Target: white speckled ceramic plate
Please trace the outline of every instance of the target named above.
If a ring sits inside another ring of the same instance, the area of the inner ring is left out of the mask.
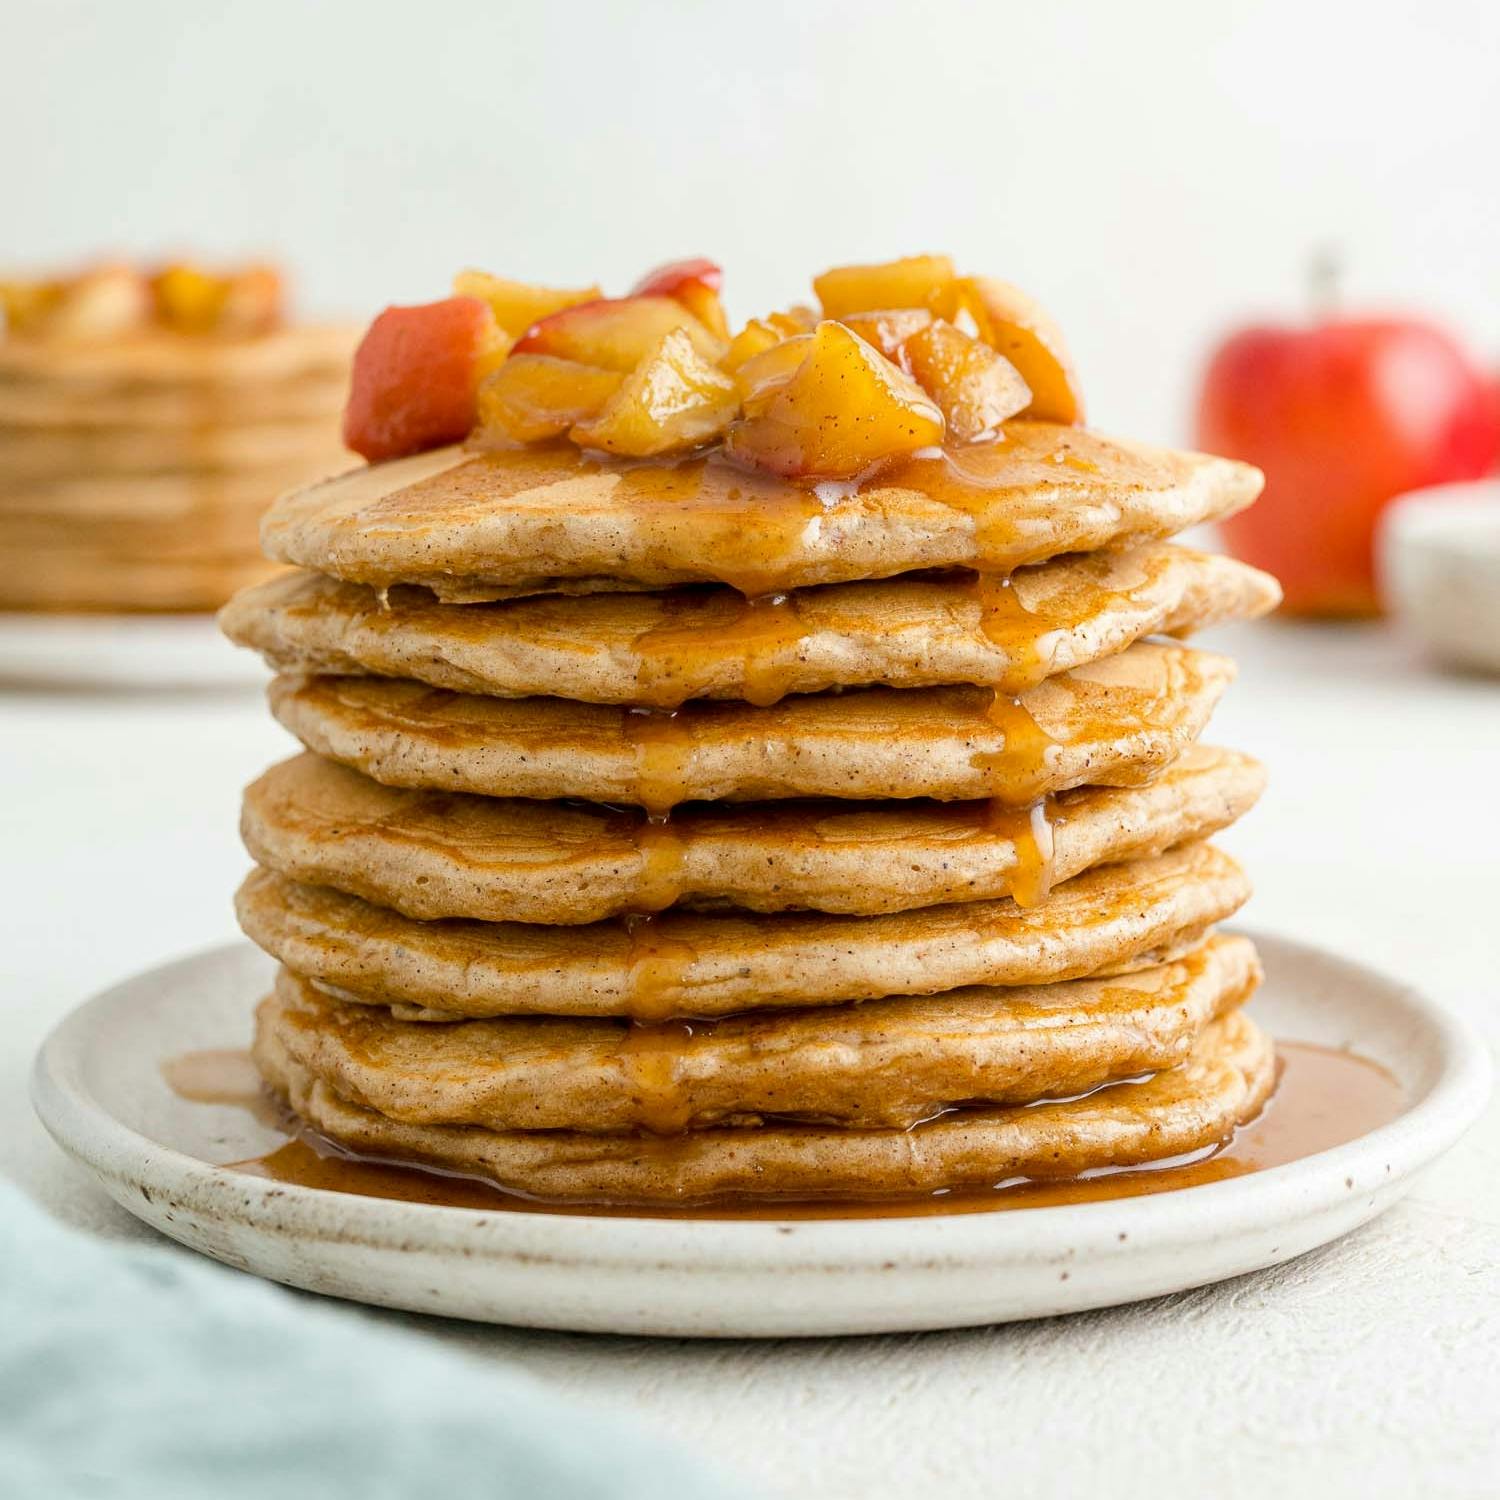
[[[38,1058],[33,1079],[34,1103],[51,1134],[128,1210],[178,1241],[237,1267],[308,1290],[394,1307],[495,1322],[628,1334],[768,1336],[880,1332],[974,1325],[1087,1309],[1185,1289],[1282,1262],[1346,1233],[1388,1208],[1481,1111],[1489,1090],[1487,1053],[1469,1029],[1411,990],[1356,965],[1280,938],[1257,936],[1269,977],[1253,1011],[1277,1036],[1352,1048],[1387,1067],[1405,1088],[1406,1108],[1394,1121],[1350,1143],[1259,1173],[1156,1195],[1066,1206],[936,1217],[849,1220],[723,1221],[552,1215],[438,1207],[289,1186],[215,1165],[265,1153],[282,1139],[239,1109],[183,1102],[162,1081],[161,1062],[190,1050],[245,1046],[253,1003],[267,989],[271,964],[247,944],[218,949],[136,976],[81,1006],[54,1031]]]
[[[0,684],[37,688],[136,690],[214,690],[265,685],[270,675],[258,656],[235,647],[221,635],[212,615],[61,615],[0,612]]]

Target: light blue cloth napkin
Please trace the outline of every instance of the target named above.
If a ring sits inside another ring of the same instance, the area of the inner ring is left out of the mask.
[[[734,1493],[681,1457],[593,1412],[565,1403],[522,1374],[499,1369],[425,1341],[417,1331],[380,1325],[339,1304],[296,1294],[166,1246],[115,1246],[59,1225],[11,1186],[0,1183],[0,1494],[26,1500],[344,1500],[521,1500],[713,1500]]]

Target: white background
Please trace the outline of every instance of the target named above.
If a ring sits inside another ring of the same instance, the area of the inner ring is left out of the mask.
[[[618,288],[660,259],[705,252],[726,262],[731,312],[740,317],[803,295],[808,275],[830,264],[936,248],[1023,285],[1054,309],[1076,348],[1096,424],[1140,437],[1178,438],[1187,431],[1197,368],[1213,335],[1246,314],[1301,316],[1310,255],[1326,243],[1342,253],[1351,303],[1428,308],[1500,364],[1500,8],[1490,0],[1114,3],[890,3],[491,0],[487,3],[352,3],[0,0],[0,257],[42,263],[106,248],[277,252],[298,270],[305,306],[366,316],[385,302],[441,296],[454,269],[471,262],[525,279]]]

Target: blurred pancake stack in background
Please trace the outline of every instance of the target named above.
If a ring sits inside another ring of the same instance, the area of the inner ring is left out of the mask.
[[[180,262],[153,272],[112,264],[61,279],[0,282],[0,537],[7,565],[0,577],[0,609],[69,612],[212,611],[235,590],[270,572],[257,547],[258,517],[280,491],[347,467],[337,431],[355,333],[343,327],[287,324],[281,276],[271,267],[251,266],[216,274]]]
[[[248,789],[241,826],[257,867],[239,893],[241,925],[284,966],[258,1017],[255,1056],[265,1078],[322,1141],[357,1153],[479,1176],[536,1198],[634,1204],[923,1195],[1147,1165],[1219,1147],[1261,1109],[1275,1082],[1274,1047],[1240,1008],[1261,977],[1250,940],[1214,931],[1250,894],[1244,873],[1206,840],[1255,802],[1263,775],[1247,756],[1197,743],[1234,665],[1166,637],[1274,608],[1277,585],[1259,571],[1167,540],[1252,502],[1261,476],[1248,465],[1106,439],[1082,427],[1076,384],[1055,327],[1016,290],[927,257],[819,277],[820,315],[794,308],[727,335],[711,264],[668,266],[620,300],[465,275],[448,301],[383,313],[358,353],[345,434],[372,466],[283,497],[263,523],[268,551],[299,570],[241,593],[220,616],[228,634],[276,667],[272,711],[306,748]]]

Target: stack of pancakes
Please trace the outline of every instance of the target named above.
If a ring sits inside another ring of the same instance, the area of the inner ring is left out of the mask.
[[[0,337],[0,541],[8,563],[0,580],[0,609],[83,611],[207,611],[269,571],[258,547],[257,524],[270,495],[344,467],[337,425],[354,337],[349,329],[308,326],[186,332],[152,317],[148,277],[120,268],[56,284],[49,316],[31,327],[17,317]]]
[[[1107,440],[1079,428],[1015,421],[1001,443],[902,460],[862,483],[809,487],[710,458],[628,464],[558,447],[484,453],[452,448],[374,466],[287,497],[266,518],[268,551],[299,570],[245,592],[221,616],[227,633],[274,665],[273,713],[307,748],[247,790],[242,832],[258,865],[238,896],[244,930],[284,966],[259,1014],[254,1053],[265,1078],[319,1136],[357,1154],[479,1176],[538,1199],[639,1204],[921,1194],[1140,1165],[1215,1147],[1261,1108],[1274,1083],[1273,1045],[1239,1009],[1260,978],[1250,941],[1214,931],[1249,895],[1241,869],[1206,841],[1252,805],[1263,776],[1245,755],[1196,743],[1233,664],[1166,638],[1273,607],[1276,584],[1253,568],[1168,543],[1173,532],[1248,504],[1260,480],[1246,465]]]

